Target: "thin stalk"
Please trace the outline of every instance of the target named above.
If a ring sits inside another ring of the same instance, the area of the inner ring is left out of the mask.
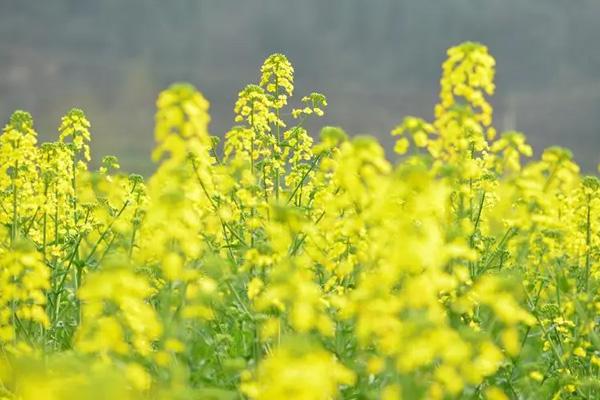
[[[104,230],[99,238],[94,244],[91,251],[90,251],[83,264],[87,264],[96,251],[98,247],[108,233],[111,229],[114,224],[124,211],[130,202],[128,198],[124,203],[121,208],[113,219],[110,223]]]
[[[292,193],[290,195],[287,201],[288,205],[293,198],[307,177],[314,168],[321,157],[321,154],[319,154],[313,160],[309,168],[302,177],[300,181],[296,186]]]
[[[135,220],[137,217],[137,213],[138,209],[137,208],[134,214],[134,221],[133,226],[130,238],[130,243],[128,251],[128,259],[131,260],[135,243],[136,236],[138,228],[138,224]]]
[[[34,224],[38,213],[40,209],[40,206],[38,206],[35,211],[28,224],[26,228],[24,229],[23,236],[26,237],[28,236],[30,231]]]
[[[255,113],[254,104],[254,99],[251,105],[251,117],[250,121],[253,134],[251,138],[250,159],[251,157],[251,174],[254,179],[255,167],[254,152],[255,144],[255,140],[257,136],[257,132],[254,123],[254,111]],[[255,235],[255,230],[256,229],[252,228],[251,233],[251,247],[254,247]],[[256,214],[256,207],[252,206],[251,211],[251,217],[254,218]]]
[[[11,235],[11,247],[12,249],[17,238],[18,220],[18,191],[17,187],[16,182],[18,176],[18,172],[19,162],[16,160],[12,177],[12,204],[13,210],[12,214]]]
[[[77,197],[76,172],[76,154],[74,150],[73,155],[73,160],[72,167],[73,171],[72,178],[73,200],[72,198],[73,206],[73,218],[74,226],[78,225],[77,224]]]
[[[218,208],[216,204],[212,198],[209,194],[203,181],[198,172],[197,167],[194,160],[191,160],[194,171],[197,179],[205,195],[208,199],[219,219],[224,228],[226,227],[232,235],[236,237],[240,243],[246,247],[249,247],[241,236],[231,227],[222,219],[218,212]]]
[[[281,135],[280,131],[279,120],[280,114],[278,104],[275,108],[276,118],[276,139],[277,152],[273,150],[273,154],[277,154],[277,165],[274,172],[275,174],[274,182],[275,190],[275,197],[277,201],[279,198],[280,174],[279,173],[279,161],[280,163],[279,157],[281,149],[280,142],[281,144]],[[278,102],[278,95],[279,89],[278,78],[276,75],[275,80],[275,101]]]
[[[254,159],[254,155],[255,139],[257,135],[256,129],[254,123],[254,99],[251,104],[250,124],[254,134],[251,138],[250,159],[251,157],[251,171],[252,175],[254,175],[255,163]]]
[[[56,200],[54,220],[54,245],[58,245],[58,236],[59,216],[59,201],[58,190],[55,184],[55,200]]]
[[[58,285],[54,288],[55,298],[54,320],[55,322],[59,314],[60,304],[60,300],[61,294],[63,290],[66,279],[73,263],[82,239],[82,235],[79,235],[78,239],[72,252],[67,265]]]
[[[503,249],[506,244],[512,235],[516,230],[514,227],[510,227],[506,232],[490,258],[486,261],[486,263],[481,271],[481,272],[485,272],[488,269],[499,253],[500,250]]]
[[[589,292],[589,284],[590,268],[591,260],[590,256],[591,238],[591,195],[587,194],[587,205],[586,228],[586,259],[585,264],[586,262],[585,269],[585,288],[586,292]]]

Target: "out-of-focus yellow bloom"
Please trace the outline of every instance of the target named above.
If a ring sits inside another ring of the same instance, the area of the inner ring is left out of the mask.
[[[262,362],[254,378],[242,383],[242,390],[250,399],[275,400],[286,398],[292,400],[305,400],[330,399],[338,396],[338,386],[343,385],[353,385],[356,376],[348,369],[339,363],[332,354],[317,348],[306,348],[299,342],[298,344],[289,344],[279,348],[269,357]]]
[[[83,304],[82,324],[79,330],[76,345],[79,350],[85,353],[95,353],[106,355],[113,353],[121,355],[126,355],[130,352],[138,353],[142,356],[148,356],[152,350],[152,343],[160,338],[163,329],[154,309],[147,302],[148,297],[152,294],[152,289],[143,277],[135,274],[125,268],[119,268],[113,267],[90,275],[81,290],[79,296]]]
[[[496,387],[491,387],[485,390],[486,398],[488,400],[508,400],[509,398],[502,390]]]
[[[28,333],[24,324],[32,323],[43,328],[48,328],[49,320],[45,310],[47,301],[46,292],[50,287],[50,272],[43,262],[40,254],[27,243],[19,243],[16,247],[10,250],[1,250],[0,255],[0,308],[0,344],[26,339]]]

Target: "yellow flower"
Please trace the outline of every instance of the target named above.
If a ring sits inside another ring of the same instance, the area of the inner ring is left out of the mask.
[[[141,390],[148,390],[151,385],[151,379],[150,375],[146,372],[144,368],[138,364],[134,363],[131,363],[126,366],[125,373],[127,378],[136,389]]]
[[[574,349],[573,354],[579,357],[586,357],[586,352],[582,347],[578,347]]]
[[[242,384],[242,390],[250,399],[277,400],[284,398],[292,400],[316,400],[321,399],[325,400],[337,397],[340,385],[352,385],[355,380],[355,374],[339,363],[332,354],[317,348],[306,348],[300,342],[279,347],[274,353],[263,361],[260,365],[255,378]]]
[[[264,286],[264,284],[262,280],[256,277],[249,282],[247,291],[249,300],[252,300],[261,292]]]
[[[529,373],[529,377],[534,380],[540,382],[544,379],[544,376],[538,371],[533,371]]]
[[[485,393],[488,400],[508,400],[509,398],[502,390],[496,387],[491,387],[487,389],[486,389]]]

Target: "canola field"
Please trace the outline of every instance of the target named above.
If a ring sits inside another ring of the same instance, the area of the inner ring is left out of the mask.
[[[489,100],[494,91],[495,62],[484,45],[468,42],[450,49],[442,68],[439,100],[432,121],[406,116],[391,133],[397,139],[392,158],[373,137],[347,135],[340,127],[325,126],[318,132],[308,132],[304,125],[326,113],[327,97],[315,92],[294,97],[294,68],[283,54],[267,57],[255,82],[242,89],[234,106],[236,126],[222,136],[208,134],[209,103],[191,84],[174,84],[158,96],[155,126],[155,173],[148,179],[121,171],[116,157],[104,157],[97,168],[88,167],[93,128],[82,110],[72,109],[62,118],[55,142],[39,143],[31,114],[16,110],[2,131],[0,146],[0,399],[195,399],[318,400],[341,399],[600,399],[600,182],[597,176],[583,176],[568,150],[552,146],[535,155],[522,132],[496,132]]]

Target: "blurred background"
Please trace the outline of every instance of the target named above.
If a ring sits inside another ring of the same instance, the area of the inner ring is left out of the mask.
[[[593,171],[600,160],[600,3],[594,0],[151,0],[0,0],[0,119],[4,125],[12,111],[21,108],[33,113],[41,140],[53,139],[61,116],[72,106],[83,108],[92,123],[95,160],[106,154],[118,155],[127,171],[149,173],[153,168],[149,155],[154,144],[153,131],[154,102],[159,91],[175,81],[189,81],[198,87],[211,102],[211,133],[221,135],[232,125],[234,102],[239,90],[248,83],[257,81],[262,60],[272,52],[285,52],[296,68],[296,98],[315,90],[326,94],[330,102],[326,117],[315,126],[340,125],[352,134],[374,134],[389,148],[392,142],[388,132],[408,114],[431,118],[438,93],[440,69],[447,48],[467,39],[485,43],[497,60],[497,92],[494,98],[496,127],[524,131],[537,150],[553,144],[570,147],[584,170]]]

